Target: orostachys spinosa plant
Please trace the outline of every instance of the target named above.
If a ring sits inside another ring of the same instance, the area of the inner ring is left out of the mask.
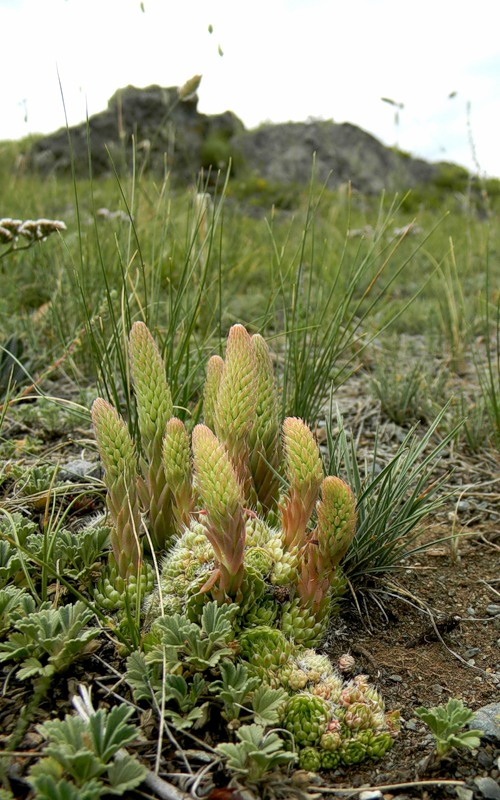
[[[251,336],[242,325],[234,325],[229,332],[225,360],[215,355],[209,360],[204,395],[204,423],[196,425],[190,436],[183,422],[174,416],[172,399],[160,353],[145,323],[134,323],[129,338],[130,367],[137,406],[139,441],[134,441],[124,420],[112,406],[99,397],[93,404],[92,415],[97,443],[105,471],[108,510],[112,521],[112,566],[116,576],[124,580],[136,579],[144,565],[143,552],[152,546],[156,555],[163,555],[161,587],[148,600],[149,607],[159,611],[160,598],[166,613],[201,607],[208,599],[236,602],[240,608],[239,625],[273,622],[289,639],[313,646],[324,636],[332,603],[343,587],[339,564],[354,536],[356,522],[355,499],[349,487],[337,476],[324,476],[322,458],[314,436],[302,420],[290,416],[280,425],[278,396],[268,346],[260,335]]]
[[[146,325],[136,321],[129,336],[129,356],[138,417],[138,438],[134,441],[124,420],[110,404],[99,398],[93,403],[92,416],[98,449],[104,466],[108,509],[112,527],[109,571],[97,588],[103,604],[116,610],[131,587],[146,593],[144,625],[156,656],[141,655],[141,670],[152,670],[149,678],[153,686],[158,663],[157,650],[162,641],[170,654],[177,639],[171,628],[186,630],[195,625],[203,641],[206,613],[208,606],[231,607],[231,636],[224,638],[224,664],[232,653],[251,678],[279,693],[281,710],[275,721],[290,733],[302,767],[309,769],[347,764],[383,755],[391,744],[398,724],[384,712],[383,702],[375,689],[359,677],[346,682],[326,657],[311,649],[322,643],[337,602],[347,586],[340,565],[356,533],[356,502],[350,487],[337,476],[325,476],[320,450],[311,430],[299,417],[280,420],[278,395],[268,345],[259,334],[251,336],[241,324],[231,327],[224,359],[216,355],[208,360],[203,398],[203,421],[191,431],[176,417],[161,355]],[[190,657],[173,654],[174,673],[192,679],[185,669]],[[151,555],[162,566],[154,589]],[[243,738],[237,745],[242,759],[247,757]],[[188,640],[178,636],[179,648]]]

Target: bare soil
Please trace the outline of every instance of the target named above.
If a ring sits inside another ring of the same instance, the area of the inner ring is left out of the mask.
[[[457,797],[455,787],[443,784],[425,785],[421,781],[454,780],[464,782],[477,798],[483,797],[474,784],[474,778],[488,775],[498,782],[500,774],[500,742],[492,743],[483,739],[480,751],[454,751],[451,757],[439,762],[432,760],[433,740],[428,729],[415,715],[415,709],[422,705],[429,707],[444,704],[452,697],[461,698],[473,711],[487,704],[500,701],[500,616],[491,616],[486,609],[499,600],[500,531],[495,524],[477,530],[477,535],[466,540],[460,545],[460,560],[454,563],[444,548],[432,548],[409,563],[395,582],[394,595],[398,593],[406,599],[384,598],[383,612],[372,603],[367,604],[368,617],[361,617],[351,609],[342,618],[343,625],[330,643],[329,652],[336,658],[344,651],[351,652],[356,658],[358,668],[369,675],[379,688],[389,709],[401,709],[402,729],[394,747],[383,761],[360,769],[330,776],[333,786],[391,785],[415,782],[420,785],[384,790],[384,798],[428,798]]]
[[[331,788],[347,788],[344,797],[357,797],[362,786],[383,787],[384,800],[414,798],[433,800],[448,797],[473,800],[491,796],[482,793],[474,779],[488,776],[498,787],[498,794],[491,794],[492,800],[500,799],[500,740],[483,739],[479,751],[453,751],[449,757],[438,762],[434,757],[434,740],[426,725],[415,716],[415,709],[445,704],[451,697],[460,698],[472,711],[491,703],[500,703],[500,495],[500,458],[497,452],[474,454],[452,445],[444,451],[437,473],[444,469],[448,475],[443,492],[450,495],[436,515],[422,526],[419,540],[432,546],[402,563],[402,571],[374,586],[374,596],[362,594],[345,610],[328,644],[333,660],[346,651],[357,657],[356,670],[368,674],[383,694],[388,709],[400,709],[403,727],[394,747],[382,762],[329,775]],[[379,452],[389,458],[409,428],[385,420],[367,388],[367,376],[357,375],[338,391],[336,398],[346,424],[357,438],[359,458],[370,460],[375,428],[379,431]],[[463,389],[471,375],[462,375]],[[461,782],[456,785],[439,781]]]

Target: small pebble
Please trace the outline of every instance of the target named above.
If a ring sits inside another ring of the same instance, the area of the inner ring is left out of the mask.
[[[402,676],[401,676],[397,674],[393,674],[388,676],[388,679],[394,682],[402,682]]]
[[[493,765],[493,759],[492,755],[485,750],[480,750],[478,754],[477,760],[481,767],[482,767],[486,770],[490,770]]]
[[[480,729],[484,735],[494,739],[500,739],[500,703],[492,703],[478,709],[468,725],[469,728]]]
[[[496,780],[489,777],[476,777],[474,783],[482,796],[486,800],[500,800],[500,787]]]
[[[358,796],[359,800],[383,800],[383,796],[380,790],[368,790],[361,792]]]
[[[467,659],[472,658],[479,653],[480,653],[480,648],[478,647],[474,647],[470,648],[465,652],[464,657]]]
[[[455,792],[458,800],[473,800],[473,791],[461,786],[455,787]]]
[[[488,615],[493,616],[500,615],[500,604],[492,603],[486,607],[486,612]]]

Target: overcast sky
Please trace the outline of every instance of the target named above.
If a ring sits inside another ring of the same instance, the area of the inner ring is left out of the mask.
[[[66,124],[58,73],[70,125],[104,109],[111,94],[129,84],[139,87],[180,85],[195,74],[202,74],[198,110],[210,114],[232,109],[249,129],[262,122],[303,121],[310,117],[355,123],[383,141],[430,160],[449,160],[500,178],[500,0],[421,0],[417,4],[396,0],[13,0],[11,0],[0,0],[0,61],[2,93],[0,112],[0,140],[56,130]],[[384,97],[403,107],[382,101]]]

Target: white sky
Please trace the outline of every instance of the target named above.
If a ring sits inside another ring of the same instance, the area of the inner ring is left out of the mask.
[[[500,0],[421,0],[417,3],[400,0],[142,0],[10,0],[0,0],[0,69],[1,73],[0,140],[23,137],[31,132],[51,132],[65,125],[58,72],[70,125],[106,108],[107,102],[116,89],[129,85],[179,86],[196,73],[202,74],[198,110],[206,114],[234,110],[248,129],[262,122],[302,121],[314,117],[357,124],[389,145],[395,144],[429,160],[450,160],[475,170],[471,135],[481,173],[500,177]],[[381,101],[382,96],[404,105],[395,124],[395,107]]]

